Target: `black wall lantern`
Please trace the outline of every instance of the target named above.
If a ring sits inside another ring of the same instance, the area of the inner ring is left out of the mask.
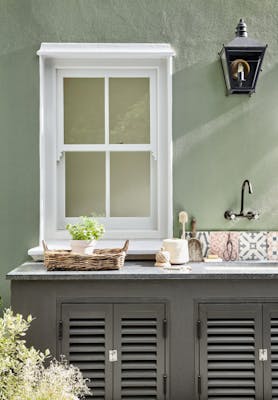
[[[255,92],[257,82],[267,45],[261,43],[254,39],[248,38],[247,26],[243,19],[240,20],[236,28],[236,37],[231,42],[224,46],[219,54],[221,61],[227,90],[227,94],[248,94],[250,95]]]

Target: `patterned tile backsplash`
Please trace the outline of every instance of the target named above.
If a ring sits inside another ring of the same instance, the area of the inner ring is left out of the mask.
[[[249,260],[255,260],[257,261],[267,259],[267,236],[266,232],[241,232],[239,238],[239,259],[244,261]]]
[[[239,232],[223,232],[219,231],[221,232],[211,232],[210,237],[210,254],[214,254],[224,259],[228,258],[234,260],[238,260],[239,256],[238,248],[239,244]],[[230,248],[227,249],[227,242],[230,237],[231,244]]]
[[[267,235],[267,258],[270,260],[278,261],[278,232],[268,232]]]
[[[202,249],[203,257],[206,257],[209,251],[210,241],[210,232],[198,232],[196,237],[197,237],[198,241],[199,239],[202,245]]]
[[[278,261],[278,232],[267,232],[263,231],[257,232],[242,232],[214,231],[210,232],[206,231],[197,232],[197,238],[202,242],[203,255],[206,256],[209,254],[215,254],[225,259],[224,253],[227,248],[227,242],[230,237],[232,245],[232,259],[246,261],[248,260],[261,261],[265,260]],[[187,238],[189,238],[191,234],[187,233]]]

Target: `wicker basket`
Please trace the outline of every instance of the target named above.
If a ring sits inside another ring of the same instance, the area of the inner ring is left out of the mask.
[[[123,248],[101,249],[96,249],[92,255],[82,255],[65,250],[49,250],[45,242],[43,240],[44,254],[44,263],[48,271],[62,271],[66,270],[71,271],[79,271],[102,270],[119,270],[124,264],[125,258],[128,248],[129,243],[128,239],[125,243]]]

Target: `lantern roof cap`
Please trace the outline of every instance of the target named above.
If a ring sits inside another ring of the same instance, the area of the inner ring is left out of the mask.
[[[259,41],[248,37],[247,26],[243,18],[241,18],[237,26],[235,31],[236,37],[226,45],[224,46],[227,47],[252,47],[256,48],[266,47],[266,45]]]
[[[243,19],[244,18],[241,18],[236,28],[236,29],[235,33],[237,37],[248,37],[247,26],[247,25]]]

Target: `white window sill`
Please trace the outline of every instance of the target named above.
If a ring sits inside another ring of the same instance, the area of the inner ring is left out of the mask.
[[[162,241],[158,239],[140,240],[132,239],[134,240],[130,240],[129,245],[128,255],[139,256],[155,255],[162,245]],[[46,242],[49,249],[63,249],[70,250],[70,240],[50,240]],[[124,244],[124,240],[98,240],[96,248],[107,248],[122,247]],[[40,246],[34,247],[28,250],[28,255],[33,258],[34,261],[43,261],[44,255],[43,248],[41,244]]]

